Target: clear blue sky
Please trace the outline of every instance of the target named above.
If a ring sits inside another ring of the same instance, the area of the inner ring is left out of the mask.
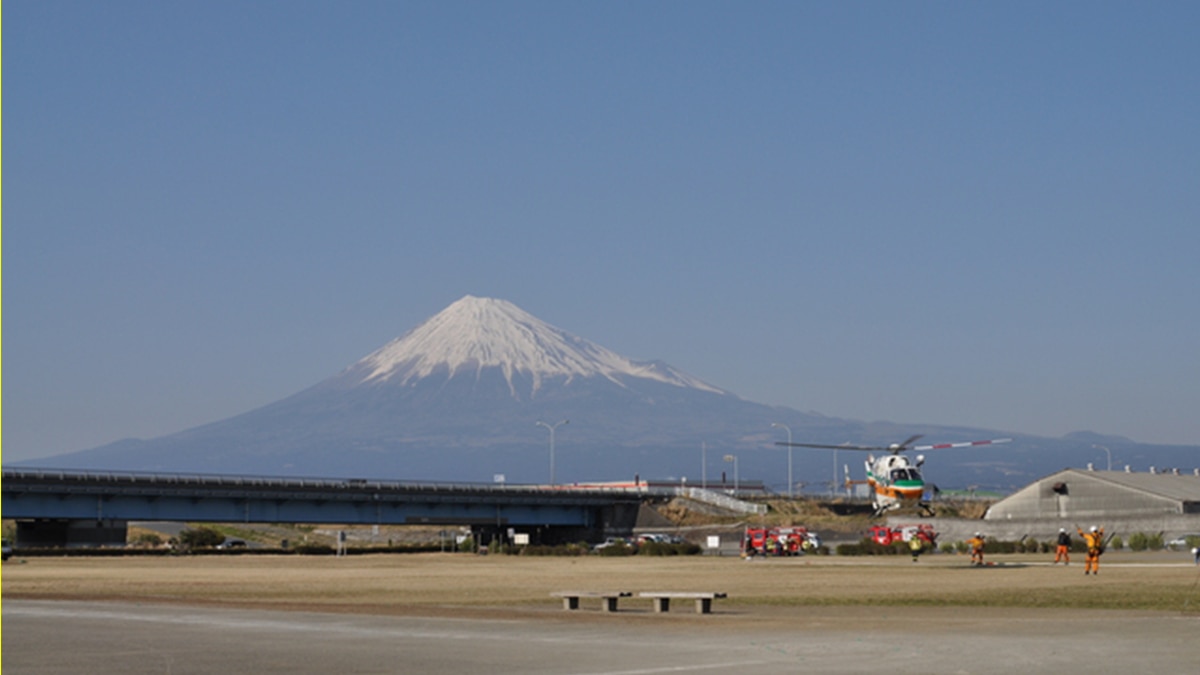
[[[1054,436],[1083,429],[1163,443],[1200,443],[1200,6],[1195,2],[812,3],[600,2],[10,2],[4,4],[3,445],[5,459],[27,459],[177,431],[269,403],[325,379],[466,294],[507,299],[544,320],[635,359],[657,358],[750,400],[854,419],[965,425]]]

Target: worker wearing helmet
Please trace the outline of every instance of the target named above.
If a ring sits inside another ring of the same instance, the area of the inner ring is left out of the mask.
[[[1065,565],[1069,565],[1069,555],[1071,543],[1071,538],[1065,528],[1061,528],[1058,535],[1056,551],[1054,562],[1056,565],[1061,559]]]
[[[925,543],[921,537],[916,534],[913,534],[908,543],[912,557],[912,562],[917,563],[919,557],[922,553],[924,549]]]
[[[1099,559],[1104,551],[1104,529],[1093,525],[1087,533],[1077,526],[1077,531],[1084,539],[1087,546],[1087,552],[1085,564],[1085,575],[1094,573],[1098,575]]]
[[[981,566],[985,563],[983,558],[984,552],[985,540],[983,536],[980,532],[976,532],[974,536],[966,542],[971,549],[971,560],[972,564]]]

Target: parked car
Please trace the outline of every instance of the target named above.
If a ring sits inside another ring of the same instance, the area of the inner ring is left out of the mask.
[[[608,537],[604,542],[593,546],[593,550],[599,550],[613,546],[619,545],[626,546],[630,543],[626,539],[618,537]]]
[[[13,549],[10,543],[7,539],[3,539],[2,544],[2,550],[0,550],[0,560],[7,561],[11,556],[13,552]]]
[[[1193,547],[1200,546],[1200,534],[1186,534],[1166,542],[1167,547],[1173,549],[1189,549]]]

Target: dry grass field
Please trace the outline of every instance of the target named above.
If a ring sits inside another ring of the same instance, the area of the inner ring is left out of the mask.
[[[851,607],[962,607],[1150,610],[1200,616],[1200,570],[1184,555],[1164,552],[1147,554],[1115,553],[1105,556],[1101,576],[1084,576],[1082,562],[1066,567],[1047,566],[1048,556],[1026,555],[995,556],[995,566],[972,568],[964,555],[932,555],[914,564],[907,558],[810,557],[744,560],[732,557],[535,557],[458,554],[389,554],[345,556],[223,556],[35,558],[9,560],[2,568],[3,599],[86,599],[386,614],[442,613],[468,610],[541,611],[558,609],[560,602],[549,594],[563,590],[718,591],[730,595],[714,607],[719,611],[809,612],[814,608]],[[649,610],[648,600],[623,600],[622,609]]]
[[[178,673],[224,672],[235,662],[240,672],[579,673],[715,672],[742,669],[852,673],[886,670],[899,673],[956,672],[988,675],[1013,672],[1191,672],[1200,653],[1194,642],[1200,614],[1200,571],[1185,554],[1108,554],[1100,577],[1084,577],[1081,564],[1051,568],[1046,555],[995,556],[996,566],[972,568],[964,555],[932,555],[915,564],[906,558],[813,557],[746,561],[735,557],[536,557],[459,554],[378,554],[346,556],[234,555],[14,558],[3,564],[4,652],[12,672]],[[711,615],[699,615],[684,601],[659,615],[643,597],[621,599],[618,613],[601,612],[599,599],[583,600],[579,611],[566,612],[552,592],[565,590],[720,591],[730,597],[715,602]],[[68,647],[50,647],[65,630],[73,636]]]

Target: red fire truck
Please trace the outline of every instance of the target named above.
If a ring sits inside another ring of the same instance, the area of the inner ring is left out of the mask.
[[[742,543],[742,554],[748,557],[757,555],[795,556],[816,550],[822,544],[819,536],[803,527],[794,527],[746,528]]]
[[[923,541],[927,547],[932,547],[936,542],[937,534],[931,524],[918,524],[916,525],[903,525],[892,528],[885,525],[878,525],[870,527],[870,538],[880,544],[886,546],[896,542],[908,542],[915,537]]]

